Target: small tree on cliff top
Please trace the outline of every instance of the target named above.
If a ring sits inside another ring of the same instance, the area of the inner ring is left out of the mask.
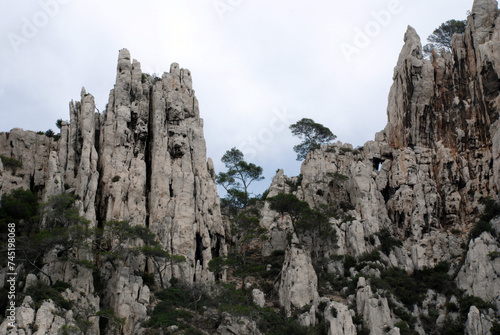
[[[427,39],[430,43],[425,45],[423,48],[424,55],[427,56],[431,54],[433,49],[450,51],[452,47],[452,36],[457,33],[464,33],[466,25],[467,20],[449,20],[442,24],[437,28],[433,32]]]
[[[304,118],[289,127],[293,135],[297,136],[304,141],[300,144],[293,147],[294,151],[297,152],[297,160],[304,160],[308,152],[319,148],[321,144],[327,144],[336,139],[336,135],[331,132],[329,128],[326,127],[321,124],[314,122],[312,119]]]
[[[221,160],[225,165],[228,171],[219,173],[216,177],[216,182],[222,186],[228,192],[228,196],[226,199],[229,203],[239,208],[247,206],[249,198],[249,186],[255,181],[259,181],[265,178],[262,176],[263,168],[252,163],[248,163],[244,160],[244,156],[242,152],[236,148],[233,147],[224,154]]]

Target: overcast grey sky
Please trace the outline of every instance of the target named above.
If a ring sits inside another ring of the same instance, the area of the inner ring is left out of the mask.
[[[169,70],[171,63],[178,62],[180,66],[191,70],[205,128],[208,156],[214,160],[218,171],[224,169],[220,159],[226,150],[236,146],[246,154],[247,160],[263,166],[266,178],[253,189],[258,194],[268,187],[277,168],[284,168],[287,175],[299,175],[300,165],[292,148],[299,140],[291,136],[287,126],[305,116],[330,128],[340,141],[360,146],[385,127],[387,99],[397,58],[403,45],[403,36],[409,24],[416,29],[425,45],[427,36],[441,23],[450,19],[465,19],[466,13],[472,6],[473,0],[353,0],[349,1],[303,0],[105,0],[23,0],[3,3],[0,24],[0,132],[17,127],[32,130],[56,129],[55,122],[58,118],[69,119],[68,102],[72,99],[78,100],[82,86],[95,97],[99,110],[103,110],[115,80],[118,49],[128,48],[133,58],[141,62],[143,72],[160,74]]]

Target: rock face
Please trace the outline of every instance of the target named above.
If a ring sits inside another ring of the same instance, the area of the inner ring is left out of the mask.
[[[392,328],[394,325],[388,304],[387,298],[383,297],[374,297],[371,286],[367,284],[366,279],[360,276],[357,286],[356,303],[357,309],[359,314],[363,315],[364,319],[367,323],[370,334],[377,335],[386,333],[385,328]]]
[[[354,311],[349,310],[347,306],[341,303],[333,301],[328,304],[325,312],[326,318],[329,323],[329,335],[356,335],[357,333],[356,328],[353,322],[352,318],[354,315]],[[330,312],[335,309],[335,316]]]
[[[479,297],[486,301],[494,301],[499,302],[500,292],[500,258],[495,256],[500,254],[500,249],[496,240],[488,233],[484,233],[479,237],[470,241],[469,248],[465,259],[465,263],[458,275],[457,279],[458,287],[465,290],[468,294]]]
[[[215,334],[220,335],[234,335],[238,334],[245,335],[262,335],[254,321],[250,321],[247,317],[234,317],[230,315],[225,315],[224,320],[223,318],[221,325],[217,329]]]
[[[0,327],[0,331],[4,334],[14,335],[15,334],[31,334],[35,335],[50,334],[57,334],[63,331],[63,326],[69,327],[74,326],[74,321],[72,312],[70,311],[63,315],[61,315],[64,311],[57,307],[52,300],[45,301],[35,312],[35,308],[33,300],[28,295],[16,310],[16,327],[8,329],[5,321]],[[36,324],[37,326],[37,330],[32,332],[31,327]]]
[[[466,335],[475,335],[488,334],[492,324],[475,306],[472,306],[469,311],[467,320],[466,325]]]
[[[279,294],[281,304],[285,309],[290,316],[293,310],[299,310],[309,305],[316,304],[318,299],[317,286],[317,278],[309,255],[300,248],[293,246],[287,250],[283,267],[283,273],[281,279]]]
[[[449,260],[460,255],[461,237],[441,233],[456,230],[466,233],[482,207],[478,201],[483,197],[496,197],[498,192],[500,157],[500,134],[498,130],[499,74],[499,44],[500,32],[495,24],[498,14],[496,1],[475,1],[465,34],[454,36],[452,53],[433,54],[431,62],[423,58],[420,39],[413,28],[409,27],[404,39],[405,43],[394,71],[394,82],[389,93],[388,123],[384,130],[376,135],[374,140],[355,150],[350,145],[339,143],[309,153],[301,169],[301,183],[294,193],[312,205],[346,203],[354,207],[350,214],[355,219],[342,226],[339,222],[340,249],[356,256],[372,249],[363,238],[387,228],[405,242],[405,250],[395,255],[394,264],[410,269],[432,266],[441,260]],[[277,189],[287,181],[278,174],[269,190]]]
[[[359,257],[378,249],[384,244],[380,233],[385,231],[402,242],[380,257],[390,266],[402,268],[411,273],[418,269],[431,268],[443,261],[449,262],[458,274],[456,280],[458,287],[473,295],[498,305],[500,301],[498,266],[499,241],[487,232],[469,243],[463,265],[458,262],[463,257],[468,235],[484,208],[480,200],[489,197],[498,201],[500,177],[500,123],[499,119],[500,85],[500,21],[497,1],[475,0],[465,33],[454,35],[452,52],[434,53],[429,61],[423,58],[420,39],[413,28],[409,27],[404,38],[405,42],[395,68],[387,107],[388,123],[384,130],[375,135],[375,140],[355,149],[349,144],[336,143],[308,153],[299,177],[289,178],[279,171],[271,184],[269,197],[280,193],[292,193],[312,207],[342,208],[330,221],[337,233],[338,241],[327,251],[327,256],[349,255]],[[372,334],[385,333],[385,327],[392,328],[391,332],[399,333],[386,301],[374,301],[370,286],[363,284],[357,293],[357,312],[362,315]],[[263,254],[270,254],[275,250],[281,250],[287,245],[286,236],[291,230],[290,223],[265,206],[263,212],[263,225],[270,230],[270,238],[263,247]],[[327,267],[331,275],[340,276],[345,274],[338,261],[332,259]],[[479,327],[472,316],[469,327]],[[441,323],[448,315],[443,311],[439,319]],[[487,335],[490,325],[478,333]],[[339,328],[339,323],[331,322],[332,327]],[[376,277],[381,274],[372,269],[372,274]],[[420,333],[426,333],[419,325]]]
[[[188,261],[174,267],[174,275],[189,282],[212,280],[212,276],[207,270],[207,264],[212,258],[224,254],[224,228],[221,223],[219,200],[206,157],[206,147],[203,135],[203,123],[199,116],[198,102],[194,95],[190,71],[179,68],[178,64],[172,64],[170,73],[165,73],[161,79],[142,74],[139,62],[130,62],[130,55],[127,50],[121,50],[119,58],[116,86],[111,92],[107,110],[101,117],[99,144],[100,153],[99,169],[100,173],[98,206],[99,220],[128,220],[135,225],[144,225],[156,233],[163,246],[174,254],[184,255]]]
[[[338,142],[309,152],[298,177],[288,177],[279,169],[269,188],[269,197],[288,192],[315,208],[329,214],[329,224],[337,236],[314,244],[312,234],[299,237],[290,217],[270,210],[269,203],[262,204],[260,224],[268,230],[268,239],[262,242],[262,255],[251,255],[257,259],[284,257],[280,273],[274,263],[267,268],[274,278],[251,292],[255,305],[282,307],[288,316],[297,318],[300,325],[325,327],[329,334],[370,334],[435,333],[459,320],[465,334],[490,334],[500,315],[476,298],[500,309],[500,220],[483,223],[484,232],[468,238],[485,207],[482,200],[488,197],[498,201],[500,188],[500,17],[496,0],[475,0],[464,34],[454,35],[452,52],[434,53],[429,61],[423,57],[420,38],[410,26],[404,37],[404,44],[395,69],[387,107],[388,125],[360,148]],[[202,122],[189,71],[175,64],[160,78],[145,75],[126,49],[119,52],[116,83],[104,113],[96,113],[94,98],[83,89],[79,101],[70,103],[70,121],[61,123],[60,139],[19,129],[0,134],[0,155],[13,159],[0,161],[0,195],[20,187],[34,191],[45,201],[55,194],[74,193],[79,211],[93,227],[106,229],[108,222],[125,220],[135,227],[148,227],[165,251],[186,258],[180,262],[163,262],[158,272],[154,260],[134,253],[113,261],[87,255],[96,269],[59,259],[57,249],[44,256],[43,272],[53,274],[51,279],[71,284],[61,295],[89,313],[92,333],[110,333],[112,329],[94,313],[108,308],[125,321],[120,330],[121,334],[139,334],[156,301],[147,282],[153,275],[157,284],[175,277],[190,286],[226,279],[224,274],[217,278],[208,269],[209,260],[228,254],[226,241],[230,241],[229,227],[222,218],[215,184],[213,163],[207,159]],[[19,334],[31,334],[36,323],[39,333],[56,333],[65,325],[74,325],[81,316],[60,309],[49,299],[36,307],[29,296],[17,309]],[[261,334],[258,320],[225,312],[212,324],[212,334]],[[423,291],[418,287],[419,303],[403,296],[383,278],[393,267],[400,268],[391,273],[405,278],[390,278],[398,290],[417,274],[419,280],[435,280]],[[451,279],[479,306],[467,305],[457,291],[443,293],[438,281]],[[110,241],[110,249],[121,244],[140,248],[142,242],[132,238],[126,242]],[[29,287],[47,279],[32,274],[22,279]],[[447,262],[445,274],[435,269]],[[70,257],[81,261],[78,249]],[[6,279],[6,269],[1,269],[0,278]],[[171,325],[169,331],[179,331],[179,326]],[[5,321],[0,327],[2,333],[6,332]]]
[[[163,248],[172,254],[185,256],[185,261],[164,268],[162,274],[165,281],[174,276],[186,283],[214,281],[213,274],[206,269],[211,258],[226,255],[225,234],[211,160],[207,161],[202,119],[192,85],[191,72],[174,63],[169,72],[157,79],[142,73],[139,62],[130,60],[130,53],[125,48],[119,52],[116,82],[105,111],[101,114],[96,112],[94,97],[82,90],[80,101],[70,103],[70,122],[62,122],[59,139],[19,129],[0,134],[0,154],[18,160],[23,166],[14,169],[7,166],[0,166],[1,183],[0,195],[20,187],[39,193],[44,201],[53,195],[74,192],[80,214],[90,221],[92,227],[102,228],[107,221],[124,220],[131,224],[150,228]],[[125,317],[127,321],[123,331],[127,334],[135,333],[137,322],[145,319],[149,300],[149,289],[137,273],[154,272],[152,264],[144,259],[138,261],[131,258],[117,267],[101,267],[101,280],[107,283],[104,305],[113,308],[119,317]],[[87,287],[75,291],[91,297],[95,292],[92,274],[70,273],[56,260],[47,264],[47,270],[68,275],[60,280],[71,282],[72,287]],[[99,310],[99,301],[89,303]]]

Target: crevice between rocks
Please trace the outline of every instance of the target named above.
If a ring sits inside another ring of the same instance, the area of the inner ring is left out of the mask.
[[[153,130],[153,86],[151,86],[149,93],[149,103],[148,126],[148,131],[146,139],[145,155],[146,173],[145,205],[146,213],[146,219],[145,226],[149,228],[150,224],[150,192],[152,188],[151,182],[152,170],[152,147],[154,139]]]

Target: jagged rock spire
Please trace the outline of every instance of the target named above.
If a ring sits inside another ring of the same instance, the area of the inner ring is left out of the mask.
[[[163,268],[162,273],[165,282],[174,277],[188,284],[214,281],[214,276],[208,269],[208,263],[212,258],[226,255],[225,228],[223,224],[211,160],[207,160],[202,120],[192,85],[191,72],[175,63],[159,78],[142,73],[139,61],[132,60],[127,49],[119,50],[115,87],[111,90],[106,110],[101,114],[96,112],[94,97],[82,89],[80,101],[70,102],[70,123],[62,123],[60,140],[56,141],[43,135],[16,129],[8,134],[0,133],[0,153],[22,159],[23,166],[17,171],[6,171],[0,164],[1,194],[19,186],[40,192],[44,199],[65,192],[74,192],[81,215],[89,219],[93,227],[104,227],[107,221],[121,220],[150,228],[165,250],[171,254],[185,256],[185,261]],[[107,286],[101,303],[114,309],[118,316],[127,318],[123,332],[133,334],[135,325],[144,320],[149,299],[149,291],[138,274],[151,271],[152,265],[144,258],[135,259],[129,258],[112,270],[103,268],[101,275]],[[89,287],[83,294],[93,295],[92,278],[88,273],[79,275],[84,282],[74,284]]]

